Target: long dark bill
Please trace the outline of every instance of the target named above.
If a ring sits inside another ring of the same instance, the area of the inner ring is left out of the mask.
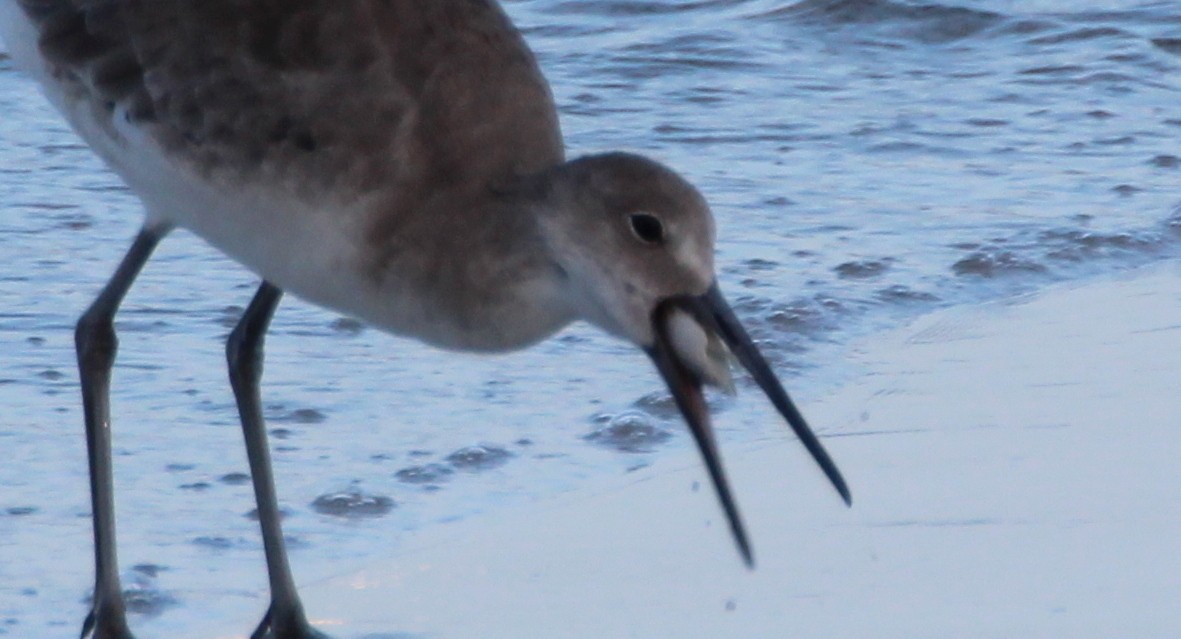
[[[718,334],[768,397],[827,476],[846,504],[851,504],[851,496],[846,483],[837,467],[814,434],[729,306],[715,283],[705,294],[699,297],[685,296],[664,300],[653,313],[655,343],[647,351],[667,384],[697,443],[726,516],[739,551],[748,566],[753,566],[753,554],[725,474],[714,436],[700,378],[679,360],[670,342],[668,316],[679,307],[698,320],[704,329]]]
[[[734,540],[743,559],[748,568],[753,568],[753,553],[721,462],[711,424],[708,407],[704,399],[701,379],[678,360],[670,343],[667,330],[669,313],[673,311],[672,302],[665,302],[658,306],[653,316],[656,339],[654,346],[646,350],[667,384],[679,409],[685,418],[701,453],[715,489],[729,523]]]
[[[696,314],[699,320],[708,322],[708,318],[701,316],[708,314],[715,322],[704,326],[716,330],[739,361],[748,371],[778,411],[787,421],[801,442],[812,456],[847,505],[851,505],[851,494],[838,468],[811,429],[725,300],[715,282],[703,297],[689,298],[697,307]]]

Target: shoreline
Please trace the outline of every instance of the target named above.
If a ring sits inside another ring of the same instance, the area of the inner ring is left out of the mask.
[[[806,410],[850,481],[855,506],[846,510],[794,439],[726,447],[723,453],[754,544],[757,570],[743,569],[698,460],[687,457],[605,491],[583,491],[390,541],[399,548],[363,570],[304,585],[305,603],[314,622],[335,637],[811,637],[1171,637],[1181,629],[1181,452],[1181,397],[1174,381],[1181,371],[1181,267],[1175,261],[997,303],[939,311],[859,343],[850,355],[866,372],[830,395],[808,400]],[[252,621],[217,637],[249,632]]]

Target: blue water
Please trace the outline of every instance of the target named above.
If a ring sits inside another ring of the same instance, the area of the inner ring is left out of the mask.
[[[571,154],[621,148],[650,154],[680,169],[707,194],[719,219],[719,263],[724,288],[802,405],[855,373],[840,363],[849,340],[947,305],[970,304],[1177,256],[1181,246],[1181,8],[1174,2],[805,0],[590,1],[515,0],[505,4],[535,49],[556,93]],[[400,530],[435,526],[615,478],[639,468],[685,463],[692,447],[644,356],[581,325],[523,354],[493,358],[446,354],[381,334],[294,300],[285,300],[274,322],[264,388],[295,571],[302,581],[340,572],[396,550]],[[85,459],[72,350],[72,323],[112,270],[139,224],[137,202],[64,126],[31,85],[0,58],[0,452],[0,636],[63,636],[77,631],[92,578]],[[166,242],[129,297],[119,322],[122,348],[113,386],[121,564],[140,591],[133,625],[152,637],[218,613],[215,603],[237,599],[262,611],[264,575],[236,419],[223,367],[221,341],[253,290],[254,277],[180,232]],[[718,428],[729,445],[786,436],[756,393],[744,386],[737,400],[716,399]],[[369,508],[324,508],[330,497],[355,493]],[[846,426],[813,424],[823,436]]]

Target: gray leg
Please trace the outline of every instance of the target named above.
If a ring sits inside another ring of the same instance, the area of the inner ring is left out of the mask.
[[[252,639],[308,639],[325,637],[308,624],[292,578],[281,529],[279,511],[260,400],[259,385],[262,371],[264,338],[273,313],[282,296],[282,290],[264,281],[238,324],[229,336],[226,347],[230,379],[242,422],[265,551],[271,595],[271,604],[261,623],[252,635]]]
[[[127,625],[116,555],[109,394],[111,371],[118,346],[112,320],[125,295],[160,240],[168,230],[142,229],[113,276],[76,325],[75,339],[81,385],[89,460],[96,573],[96,583],[92,608],[83,625],[82,637],[92,636],[96,639],[128,639],[132,637]]]

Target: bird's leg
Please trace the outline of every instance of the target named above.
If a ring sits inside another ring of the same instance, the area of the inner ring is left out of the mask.
[[[111,372],[117,348],[113,319],[125,295],[167,230],[144,227],[138,235],[110,280],[76,325],[75,340],[82,392],[90,477],[95,558],[95,588],[91,610],[84,623],[81,636],[97,639],[128,639],[132,637],[127,625],[116,554],[109,391]]]
[[[239,322],[229,336],[226,349],[230,380],[241,418],[263,540],[272,602],[262,621],[252,635],[252,639],[308,639],[325,637],[308,624],[294,584],[284,544],[263,415],[261,408],[259,385],[262,372],[264,338],[272,316],[282,296],[282,290],[264,281]]]

